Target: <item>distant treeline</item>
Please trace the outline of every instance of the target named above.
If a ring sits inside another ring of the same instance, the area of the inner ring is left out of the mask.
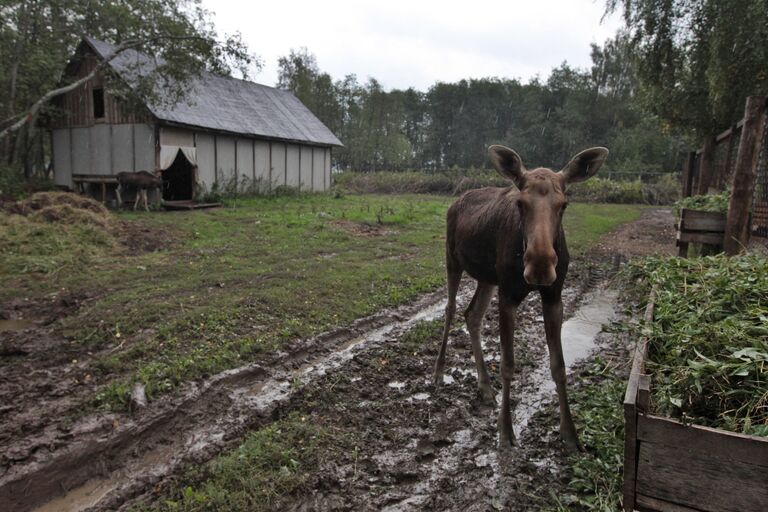
[[[374,77],[361,84],[353,74],[336,81],[319,69],[315,57],[304,48],[280,59],[279,87],[291,90],[341,139],[346,147],[334,151],[334,162],[339,168],[362,171],[483,167],[487,165],[486,147],[497,142],[516,149],[528,166],[563,166],[573,154],[585,148],[601,145],[612,150],[606,169],[615,172],[636,173],[671,172],[680,168],[683,142],[667,125],[641,108],[636,98],[636,80],[629,45],[624,35],[620,34],[602,47],[593,45],[591,70],[574,69],[565,63],[553,70],[546,81],[535,79],[525,83],[513,79],[493,78],[462,80],[455,83],[437,83],[424,92],[413,89],[386,91]]]

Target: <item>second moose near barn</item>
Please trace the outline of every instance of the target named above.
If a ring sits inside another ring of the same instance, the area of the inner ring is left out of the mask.
[[[109,95],[103,73],[58,100],[62,114],[51,122],[54,177],[58,185],[75,189],[84,184],[101,183],[102,198],[111,197],[116,174],[125,171],[161,171],[164,183],[163,198],[167,200],[191,200],[202,190],[210,190],[214,185],[243,188],[254,184],[263,191],[282,186],[294,187],[303,191],[325,191],[331,186],[331,149],[342,145],[337,137],[291,93],[251,82],[206,73],[194,80],[187,96],[172,107],[147,105],[130,110],[118,99]],[[115,48],[111,45],[86,36],[78,47],[66,70],[66,75],[71,78],[84,77]],[[113,75],[130,83],[128,74],[139,65],[151,65],[145,55],[127,49],[109,63]]]

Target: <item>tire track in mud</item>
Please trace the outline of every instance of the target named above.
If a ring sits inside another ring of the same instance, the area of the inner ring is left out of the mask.
[[[420,320],[430,320],[441,314],[445,303],[443,289],[420,298],[412,304],[396,308],[356,321],[352,325],[297,344],[299,349],[286,353],[272,370],[254,364],[223,372],[198,385],[192,382],[178,398],[165,400],[143,416],[118,425],[111,417],[97,416],[83,420],[81,428],[82,436],[69,446],[59,449],[51,459],[12,466],[0,479],[0,510],[90,510],[112,510],[128,500],[146,491],[165,477],[179,471],[188,464],[205,461],[232,444],[248,429],[270,422],[277,406],[288,400],[297,389],[339,368],[356,354],[403,332]],[[471,292],[465,287],[462,294]]]
[[[517,449],[509,454],[498,454],[495,445],[495,410],[477,400],[475,373],[466,328],[455,328],[451,336],[449,365],[439,390],[430,381],[436,346],[424,348],[412,358],[405,357],[383,374],[387,382],[368,382],[368,363],[383,352],[397,351],[399,340],[416,322],[434,320],[444,313],[444,289],[411,305],[357,321],[349,328],[327,333],[300,345],[301,349],[285,355],[280,366],[270,371],[259,365],[250,365],[218,374],[135,421],[129,420],[109,434],[97,432],[85,436],[48,462],[16,466],[0,479],[0,508],[12,510],[111,510],[146,493],[190,464],[204,462],[235,443],[246,430],[269,424],[278,413],[302,406],[302,392],[310,383],[322,390],[329,378],[341,372],[358,392],[367,388],[385,389],[386,409],[399,410],[392,402],[403,402],[428,412],[430,421],[414,429],[405,416],[416,419],[420,414],[395,414],[386,428],[395,430],[393,438],[405,441],[364,456],[361,475],[367,472],[386,475],[381,486],[356,492],[344,491],[349,509],[357,509],[366,501],[376,509],[404,510],[447,505],[439,499],[457,478],[473,481],[473,503],[508,504],[510,497],[498,490],[511,484],[505,475],[519,471],[519,464],[525,460],[524,470],[550,470],[549,456],[532,457],[529,448]],[[553,396],[538,297],[533,295],[519,308],[516,341],[517,377],[513,383],[515,425],[521,445],[540,445],[525,429],[533,414]],[[487,363],[496,370],[500,362],[495,307],[490,307],[484,323],[483,344]],[[589,282],[563,291],[566,311],[572,312]],[[316,496],[290,505],[299,509],[329,509]],[[474,290],[468,279],[459,292],[459,306],[466,306]],[[368,399],[357,397],[361,409],[381,407],[370,393]],[[550,433],[547,446],[557,443],[556,433]],[[369,418],[362,409],[360,419]],[[334,398],[348,399],[341,393]]]
[[[436,389],[430,378],[438,343],[436,335],[429,345],[413,352],[398,339],[389,340],[385,347],[375,346],[354,358],[344,369],[344,376],[314,383],[320,388],[295,398],[283,412],[299,411],[312,416],[312,420],[337,429],[353,431],[361,436],[361,452],[354,461],[345,456],[330,467],[318,468],[314,488],[305,495],[291,498],[277,508],[284,510],[528,510],[542,503],[550,489],[562,489],[562,465],[566,456],[560,445],[557,416],[550,415],[556,396],[550,374],[539,297],[533,295],[519,307],[515,347],[517,365],[513,388],[514,423],[520,445],[512,450],[498,452],[495,420],[498,410],[484,405],[479,398],[468,333],[457,323],[451,335],[444,384]],[[565,290],[564,300],[569,320],[564,326],[564,344],[569,366],[593,352],[595,335],[613,311],[615,292],[593,291],[584,295],[586,283]],[[495,299],[484,321],[483,345],[495,389],[501,389],[497,374],[500,360]],[[386,369],[376,368],[376,361],[387,360]]]

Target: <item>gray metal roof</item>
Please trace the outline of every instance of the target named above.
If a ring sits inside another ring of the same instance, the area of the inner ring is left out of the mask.
[[[147,105],[154,116],[163,121],[214,130],[261,137],[331,146],[341,146],[339,139],[297,98],[290,92],[244,80],[218,76],[211,73],[204,73],[192,81],[190,89],[183,100],[170,107]],[[130,74],[148,72],[155,66],[149,57],[131,49],[122,52],[110,62],[110,67],[131,85]],[[111,54],[115,46],[86,36],[85,41],[102,59]]]

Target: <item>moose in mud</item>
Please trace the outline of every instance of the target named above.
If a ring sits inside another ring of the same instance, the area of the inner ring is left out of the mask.
[[[513,343],[516,308],[531,291],[539,291],[542,301],[546,338],[549,352],[551,373],[556,385],[560,412],[560,434],[567,447],[574,451],[581,449],[567,399],[565,368],[561,344],[561,329],[563,318],[562,291],[569,263],[569,255],[561,220],[567,205],[565,193],[568,184],[583,181],[593,176],[605,161],[609,151],[601,146],[579,152],[559,173],[543,167],[527,171],[519,155],[507,147],[496,145],[489,147],[491,162],[501,176],[510,180],[514,185],[507,188],[485,188],[465,192],[449,209],[447,215],[446,257],[448,293],[442,342],[434,370],[435,384],[442,383],[447,342],[456,307],[456,297],[462,275],[464,271],[477,281],[477,288],[465,314],[477,370],[479,391],[485,402],[496,403],[484,361],[480,340],[481,322],[494,293],[498,290],[501,353],[502,396],[498,422],[500,447],[516,444],[510,410],[510,383],[514,366]]]

